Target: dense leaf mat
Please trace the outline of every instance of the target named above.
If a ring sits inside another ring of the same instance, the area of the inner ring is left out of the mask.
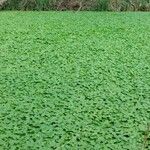
[[[150,13],[108,13],[86,12],[72,13],[74,12],[1,12],[0,15],[0,150],[44,150],[59,149],[78,150],[86,149],[93,150],[127,150],[150,149],[148,138],[147,127],[150,120]]]

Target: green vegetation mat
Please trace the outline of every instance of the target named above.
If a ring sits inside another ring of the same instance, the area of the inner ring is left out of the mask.
[[[144,13],[140,12],[132,13],[118,13],[80,12],[76,13],[70,12],[1,12],[0,15],[0,150],[67,150],[135,150],[150,149],[149,135],[150,109],[150,13]]]

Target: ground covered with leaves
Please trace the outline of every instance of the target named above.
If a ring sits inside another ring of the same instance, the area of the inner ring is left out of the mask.
[[[76,13],[70,12],[1,12],[0,15],[0,150],[39,150],[64,149],[73,150],[81,149],[98,150],[133,150],[150,149],[149,135],[150,107],[150,13],[118,13],[80,12]]]

